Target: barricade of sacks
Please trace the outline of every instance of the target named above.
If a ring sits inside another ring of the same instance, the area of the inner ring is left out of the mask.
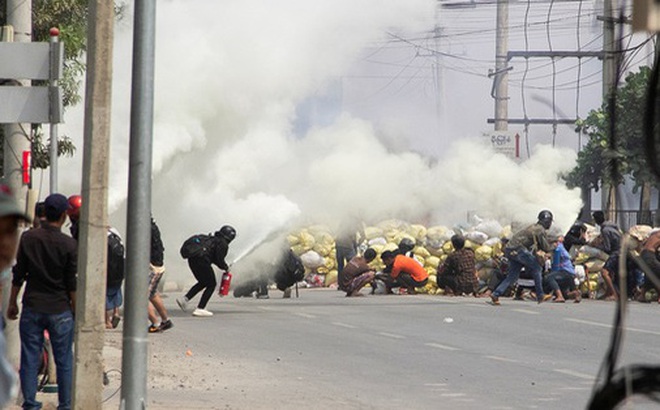
[[[502,255],[502,238],[510,238],[512,233],[510,225],[502,226],[498,221],[475,218],[472,223],[451,228],[442,225],[427,227],[395,219],[383,221],[375,225],[364,227],[360,252],[371,246],[379,256],[370,264],[378,271],[384,268],[380,256],[384,251],[397,249],[399,242],[404,238],[410,238],[416,245],[413,251],[414,257],[429,273],[429,283],[422,288],[417,289],[418,293],[435,294],[443,294],[442,290],[437,287],[436,275],[438,267],[454,249],[449,238],[459,232],[466,238],[465,247],[473,249],[475,253],[477,273],[484,289],[499,266],[497,262]],[[322,225],[314,225],[299,230],[288,235],[288,241],[293,251],[300,256],[306,269],[306,281],[309,286],[333,286],[338,278],[334,234],[329,227]],[[587,242],[591,244],[571,249],[582,294],[594,298],[604,292],[604,284],[600,274],[608,255],[596,247],[597,237],[599,232],[597,227],[587,225]],[[646,239],[652,230],[651,226],[637,225],[630,229],[629,233],[640,241]]]
[[[377,271],[384,268],[380,256],[384,251],[397,249],[399,242],[404,238],[408,238],[415,242],[414,257],[429,273],[429,283],[424,287],[418,289],[418,293],[441,294],[442,290],[438,289],[436,281],[437,268],[454,249],[449,239],[458,231],[466,236],[466,247],[474,249],[480,274],[486,282],[494,268],[493,255],[501,254],[501,237],[510,235],[510,227],[503,227],[496,221],[481,222],[473,226],[454,228],[443,226],[426,227],[419,224],[412,224],[399,220],[394,219],[381,222],[373,226],[364,226],[360,252],[371,246],[379,255],[371,264]],[[306,269],[306,282],[310,285],[332,286],[337,280],[337,266],[334,235],[329,227],[321,225],[314,225],[289,234],[288,241],[293,251],[300,256]]]

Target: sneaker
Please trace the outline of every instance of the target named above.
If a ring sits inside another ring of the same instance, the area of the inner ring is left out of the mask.
[[[148,328],[148,333],[157,333],[161,332],[160,326],[156,326],[155,324],[151,324]]]
[[[183,296],[184,297],[177,298],[176,301],[178,305],[182,311],[186,312],[189,300],[187,297]]]
[[[499,297],[491,294],[490,299],[491,297],[491,301],[490,303],[495,306],[499,306],[500,304]]]
[[[213,312],[209,311],[205,309],[196,308],[193,312],[192,315],[198,317],[208,317],[213,316]]]
[[[168,320],[161,322],[161,324],[159,326],[160,331],[165,331],[172,328],[173,326],[173,324],[171,320],[169,318]]]
[[[283,298],[291,298],[291,288],[286,288],[283,292]]]

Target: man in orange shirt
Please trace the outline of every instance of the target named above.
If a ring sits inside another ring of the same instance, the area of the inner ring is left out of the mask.
[[[383,262],[391,271],[390,275],[394,282],[389,286],[394,287],[400,286],[407,288],[409,294],[414,294],[417,287],[422,287],[426,285],[428,281],[428,274],[424,268],[414,259],[403,255],[397,254],[391,251],[386,251],[380,256]]]

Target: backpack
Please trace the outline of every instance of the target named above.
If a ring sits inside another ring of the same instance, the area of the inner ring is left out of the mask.
[[[213,238],[209,235],[199,234],[191,237],[186,240],[182,245],[180,251],[182,258],[187,259],[189,258],[206,256],[209,254],[212,244],[212,240]]]
[[[293,251],[289,250],[283,260],[280,268],[275,277],[275,281],[278,289],[283,290],[304,279],[305,269],[301,259]]]
[[[125,270],[124,246],[119,235],[111,231],[108,231],[107,244],[108,242],[107,271],[107,282],[108,286],[115,287],[121,285],[124,278]]]

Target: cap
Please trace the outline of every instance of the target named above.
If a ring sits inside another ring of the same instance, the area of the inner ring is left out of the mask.
[[[44,202],[46,210],[47,215],[59,216],[70,208],[70,205],[67,198],[61,194],[56,193],[50,195],[46,198]]]
[[[4,185],[0,185],[0,217],[11,216],[15,216],[19,218],[29,222],[30,218],[26,215],[24,211],[20,209],[11,191],[8,186]]]

